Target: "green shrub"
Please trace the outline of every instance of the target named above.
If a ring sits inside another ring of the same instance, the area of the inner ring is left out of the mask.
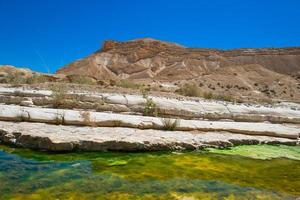
[[[149,99],[148,90],[143,90],[142,93],[143,97],[146,101],[146,106],[145,104],[144,113],[142,113],[146,116],[157,116],[158,114],[158,110],[156,104],[153,100],[154,99],[150,98]]]
[[[146,104],[144,110],[144,115],[149,116],[157,116],[157,108],[155,102],[150,98],[146,98]]]

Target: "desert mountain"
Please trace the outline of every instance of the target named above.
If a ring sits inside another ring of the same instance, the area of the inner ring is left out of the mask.
[[[262,67],[275,72],[283,74],[293,74],[300,71],[300,47],[290,48],[275,48],[253,49],[242,49],[226,50],[195,48],[186,48],[177,44],[173,43],[164,42],[152,39],[139,39],[125,42],[106,41],[101,49],[89,56],[69,64],[57,71],[56,73],[88,75],[100,80],[124,78],[135,79],[151,79],[164,81],[179,80],[184,80],[194,78],[212,73],[220,68],[246,65],[253,64],[261,65]]]
[[[268,48],[254,49],[248,48],[228,50],[197,48],[187,48],[174,43],[165,42],[147,38],[145,39],[139,39],[125,42],[105,41],[101,49],[89,56],[69,64],[61,68],[57,73],[68,75],[82,75],[89,76],[102,81],[108,80],[129,79],[158,85],[164,83],[170,83],[174,85],[181,85],[187,82],[192,82],[197,84],[204,91],[216,94],[223,94],[243,97],[243,96],[263,98],[272,98],[300,100],[300,47],[280,48]]]

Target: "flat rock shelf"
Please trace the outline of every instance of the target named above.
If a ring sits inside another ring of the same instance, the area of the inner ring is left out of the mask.
[[[52,151],[71,151],[75,150],[94,151],[148,151],[171,150],[194,150],[209,147],[227,147],[244,144],[275,144],[300,145],[299,139],[293,139],[265,136],[255,136],[240,134],[225,132],[175,131],[154,130],[150,129],[144,130],[131,128],[113,127],[81,127],[75,126],[53,125],[43,123],[13,122],[8,122],[0,121],[0,140],[4,143],[34,149],[38,149]]]
[[[145,116],[144,112],[147,101],[142,95],[137,95],[117,93],[105,93],[69,91],[63,96],[77,102],[65,107],[54,107],[55,95],[52,91],[39,89],[6,87],[0,87],[0,143],[35,149],[53,151],[72,151],[76,150],[89,151],[148,151],[181,150],[195,150],[208,147],[221,148],[245,144],[277,144],[300,145],[300,106],[296,104],[256,105],[242,104],[200,99],[170,98],[154,96],[148,96],[155,104],[160,114],[153,116]]]

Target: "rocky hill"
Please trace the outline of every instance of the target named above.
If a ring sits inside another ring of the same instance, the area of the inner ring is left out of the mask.
[[[203,91],[217,93],[222,93],[226,92],[228,95],[247,96],[253,96],[277,98],[291,99],[296,100],[300,98],[300,47],[251,49],[247,48],[243,49],[224,50],[199,48],[186,48],[174,43],[164,42],[148,38],[146,39],[139,39],[125,42],[105,41],[102,48],[91,55],[62,67],[57,73],[69,75],[86,75],[102,81],[126,79],[151,83],[170,83],[176,85],[181,85],[187,82],[192,82],[197,84]]]
[[[72,74],[79,74],[92,76],[98,79],[128,78],[133,79],[146,79],[148,78],[168,81],[176,79],[176,80],[189,79],[209,74],[220,68],[231,66],[239,66],[251,64],[257,64],[262,66],[267,69],[274,71],[278,73],[287,74],[295,73],[300,71],[300,47],[290,48],[284,48],[278,49],[274,48],[264,49],[245,49],[223,50],[214,49],[188,48],[175,44],[151,39],[139,39],[134,41],[122,42],[108,41],[104,42],[103,47],[92,55],[69,64],[60,69],[57,73]]]

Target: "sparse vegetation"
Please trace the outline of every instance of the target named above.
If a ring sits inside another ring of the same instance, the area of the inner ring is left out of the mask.
[[[95,127],[96,125],[95,121],[91,119],[91,116],[89,111],[84,111],[80,112],[80,114],[84,122],[84,124],[90,126]]]
[[[176,92],[182,95],[187,96],[201,97],[207,99],[213,99],[225,101],[234,102],[234,98],[232,96],[226,95],[216,95],[211,92],[202,92],[199,87],[195,84],[185,84],[178,90]],[[230,87],[229,85],[228,87]]]
[[[24,76],[24,73],[20,72],[16,73],[11,73],[7,75],[4,79],[4,82],[9,84],[16,85],[25,84],[27,80],[26,79]]]
[[[180,120],[178,119],[163,118],[161,121],[162,121],[164,131],[165,130],[174,131],[179,125],[180,124]]]
[[[52,93],[53,103],[52,103],[54,108],[73,108],[78,107],[79,102],[76,97],[75,95],[68,95],[68,91],[65,85],[61,84],[62,83],[57,83],[51,87]]]
[[[273,100],[270,98],[260,98],[256,100],[256,102],[264,104],[274,104]]]
[[[55,84],[50,88],[52,92],[53,101],[53,105],[55,108],[59,108],[61,105],[65,104],[65,102],[67,98],[67,88],[62,84],[56,83],[58,84]]]
[[[70,82],[72,83],[79,84],[94,85],[96,84],[96,80],[90,77],[81,75],[73,75],[68,77]]]
[[[26,116],[22,115],[24,114],[20,114],[16,117],[16,121],[19,122],[31,121],[30,120],[30,115],[29,114]]]
[[[234,102],[235,102],[235,100],[232,96],[228,95],[218,95],[213,98],[215,99],[223,101]]]
[[[61,114],[57,112],[55,117],[54,120],[55,124],[58,125],[64,125],[65,123],[65,117],[64,113],[62,114]]]
[[[150,90],[150,88],[148,87],[142,87],[140,90],[142,94],[143,98],[146,98],[144,99],[148,98]]]
[[[176,90],[176,92],[182,95],[187,96],[196,97],[200,97],[201,95],[201,91],[199,87],[195,84],[191,84],[188,83],[184,84],[184,85],[179,88],[181,89]]]
[[[149,98],[148,92],[147,90],[143,90],[142,93],[143,97],[146,101],[146,106],[145,104],[144,113],[142,113],[146,116],[157,116],[158,114],[158,110],[156,105],[152,98]]]
[[[214,96],[212,92],[203,92],[202,97],[206,99],[213,99]]]
[[[127,79],[123,79],[125,80],[122,80],[116,83],[116,86],[124,88],[136,89],[140,89],[142,86],[143,85],[139,84]]]
[[[144,115],[149,116],[157,116],[157,108],[155,103],[151,98],[147,98],[146,101],[146,105],[144,109]]]
[[[49,81],[47,77],[43,75],[37,74],[33,74],[32,76],[26,79],[26,83],[29,84],[34,84],[47,82]]]
[[[34,74],[30,76],[25,76],[25,74],[21,72],[16,72],[18,73],[11,73],[9,74],[5,77],[4,78],[2,82],[5,83],[11,84],[17,86],[17,85],[26,84],[32,84],[48,82],[49,81],[47,77],[43,75],[39,74]]]

